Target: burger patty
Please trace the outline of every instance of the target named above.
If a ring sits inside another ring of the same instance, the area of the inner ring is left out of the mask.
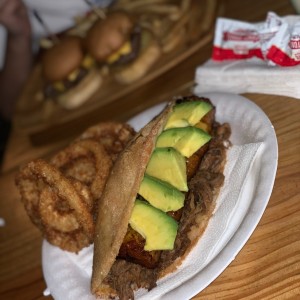
[[[136,25],[131,33],[129,40],[131,46],[131,50],[128,54],[122,55],[120,57],[117,61],[112,64],[114,65],[120,65],[127,64],[134,60],[138,55],[140,51],[141,47],[141,36],[142,34],[140,26]]]
[[[189,182],[189,191],[186,196],[185,203],[179,225],[178,231],[173,250],[165,251],[161,251],[158,265],[153,270],[130,261],[127,261],[121,258],[117,258],[104,282],[108,284],[118,292],[120,299],[134,299],[134,290],[141,287],[148,289],[155,287],[160,271],[172,264],[179,257],[183,255],[191,244],[191,240],[188,235],[192,230],[194,226],[197,230],[197,219],[202,216],[206,216],[208,208],[212,209],[210,204],[223,184],[224,180],[223,170],[226,159],[226,152],[231,131],[230,126],[226,124],[221,125],[215,121],[212,126],[212,139],[209,143],[209,147],[202,159],[196,173]],[[197,236],[202,232],[196,232]]]
[[[74,80],[70,80],[67,78],[61,81],[61,82],[63,85],[63,90],[61,91],[55,88],[52,83],[47,83],[44,88],[44,95],[46,99],[54,99],[56,98],[65,92],[76,86],[78,84],[79,84],[82,79],[88,74],[88,72],[90,71],[83,67],[79,67],[77,76],[76,77]]]

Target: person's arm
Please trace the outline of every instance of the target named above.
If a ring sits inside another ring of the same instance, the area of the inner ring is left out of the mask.
[[[25,81],[27,79],[31,69],[32,63],[31,29],[29,20],[26,8],[21,0],[4,0],[3,4],[0,7],[0,23],[6,27],[7,31],[7,41],[5,62],[3,69],[0,73],[0,116],[6,120],[11,120],[17,99]]]

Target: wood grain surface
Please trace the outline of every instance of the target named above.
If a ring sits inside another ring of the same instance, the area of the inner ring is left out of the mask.
[[[246,94],[245,96],[262,108],[273,124],[277,135],[279,150],[278,168],[274,188],[266,210],[254,233],[232,263],[224,271],[220,276],[194,298],[198,300],[215,299],[300,299],[300,104],[300,100],[279,96],[255,94]],[[8,145],[2,173],[0,179],[0,217],[5,220],[5,225],[0,228],[0,299],[19,299],[23,300],[40,299],[53,299],[50,297],[44,298],[43,292],[46,287],[43,277],[41,265],[41,247],[42,239],[40,233],[31,223],[20,201],[19,195],[14,184],[14,179],[19,166],[37,157],[47,157],[68,143],[85,128],[97,122],[108,119],[125,120],[155,104],[169,99],[175,95],[189,93],[193,83],[195,68],[209,58],[211,53],[211,44],[207,44],[165,73],[141,86],[125,96],[87,115],[78,118],[75,123],[67,123],[60,127],[51,128],[43,135],[35,135],[34,146],[26,135],[13,131]],[[278,1],[264,0],[254,5],[254,1],[226,0],[223,14],[227,17],[251,21],[259,21],[265,18],[267,11],[271,10],[283,15],[295,13],[289,1]]]

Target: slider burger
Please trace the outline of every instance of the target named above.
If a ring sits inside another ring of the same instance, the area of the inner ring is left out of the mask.
[[[44,88],[44,98],[57,101],[60,105],[67,109],[73,109],[79,106],[89,99],[96,91],[101,86],[102,78],[98,70],[96,70],[94,60],[84,52],[82,45],[82,40],[80,37],[72,36],[66,36],[61,38],[57,44],[55,44],[44,52],[42,56],[42,75],[45,81]]]
[[[204,231],[213,212],[219,191],[224,181],[223,171],[226,158],[226,151],[229,144],[230,128],[228,124],[220,124],[215,121],[215,108],[209,99],[192,96],[177,99],[167,105],[165,109],[139,132],[120,155],[113,168],[99,203],[95,232],[93,267],[91,286],[92,293],[103,299],[133,299],[135,290],[139,288],[153,289],[158,279],[175,270],[196,244]]]
[[[120,82],[125,83],[130,83],[142,77],[158,58],[160,55],[160,49],[152,34],[149,30],[143,29],[126,13],[122,11],[117,11],[109,13],[104,20],[98,19],[89,30],[86,35],[84,44],[87,51],[100,65],[106,65],[112,68],[115,74],[115,78]]]

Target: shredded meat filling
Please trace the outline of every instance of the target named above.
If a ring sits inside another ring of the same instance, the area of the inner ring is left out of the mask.
[[[137,264],[132,263],[121,259],[117,259],[113,265],[108,276],[106,277],[105,281],[118,292],[120,300],[130,299],[134,299],[134,291],[138,288],[145,288],[149,290],[156,286],[157,274],[157,270],[148,269]]]

